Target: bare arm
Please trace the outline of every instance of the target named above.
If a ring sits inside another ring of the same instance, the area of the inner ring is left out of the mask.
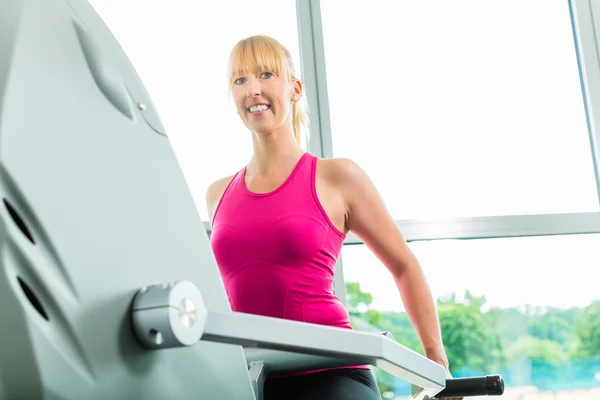
[[[426,357],[442,365],[449,370],[449,364],[442,341],[441,331],[435,302],[419,263],[392,217],[387,210],[382,199],[371,180],[361,168],[350,160],[340,159],[338,168],[339,172],[339,183],[345,199],[347,210],[347,223],[349,230],[355,233],[389,270],[397,286],[408,315],[421,341]]]

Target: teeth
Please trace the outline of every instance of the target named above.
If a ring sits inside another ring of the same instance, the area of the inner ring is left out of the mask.
[[[253,106],[249,108],[249,111],[252,112],[257,112],[265,110],[269,108],[269,106],[265,105],[256,105],[258,106]]]

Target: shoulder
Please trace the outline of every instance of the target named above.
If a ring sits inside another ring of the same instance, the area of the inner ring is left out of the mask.
[[[329,159],[319,159],[317,169],[319,178],[329,187],[337,191],[342,198],[349,213],[358,208],[367,207],[379,201],[379,194],[373,182],[364,169],[359,164],[352,160],[347,158],[333,158]]]
[[[212,222],[213,215],[216,208],[225,190],[235,175],[235,174],[220,178],[209,185],[206,191],[205,198],[209,216],[209,220]]]
[[[362,168],[353,160],[346,158],[337,158],[323,159],[319,158],[317,165],[319,176],[330,184],[339,188],[347,190],[359,186],[369,180],[368,176]]]
[[[217,180],[211,183],[207,189],[206,194],[207,200],[213,199],[220,197],[235,175],[233,174],[228,176],[220,178]]]

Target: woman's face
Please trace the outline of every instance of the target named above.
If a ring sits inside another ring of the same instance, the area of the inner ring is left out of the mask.
[[[245,72],[232,78],[232,91],[237,111],[245,125],[253,132],[259,134],[270,134],[286,124],[291,128],[291,108],[292,102],[298,100],[296,89],[299,84],[294,85],[269,71],[255,72]]]

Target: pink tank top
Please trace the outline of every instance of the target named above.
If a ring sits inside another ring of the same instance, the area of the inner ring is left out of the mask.
[[[214,213],[212,226],[211,243],[232,309],[234,311],[351,329],[348,312],[334,292],[334,274],[336,262],[341,250],[345,235],[332,224],[317,197],[315,186],[316,157],[306,152],[301,158],[288,178],[280,187],[268,193],[253,193],[248,190],[244,180],[246,167],[237,173],[226,188]],[[317,371],[313,370],[290,374],[276,374],[275,376],[297,375]]]

